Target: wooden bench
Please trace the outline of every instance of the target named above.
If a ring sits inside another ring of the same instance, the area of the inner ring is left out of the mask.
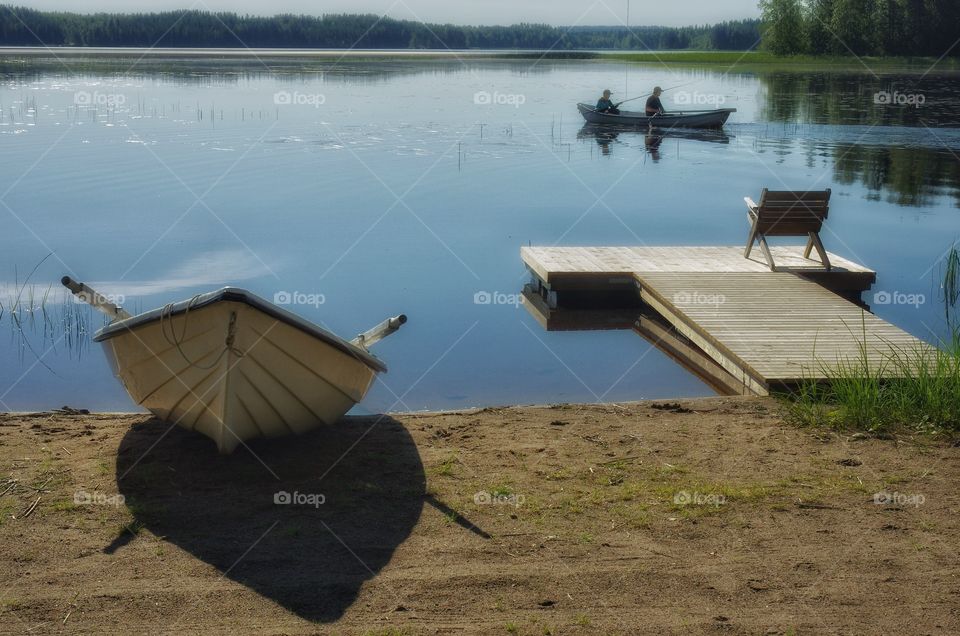
[[[804,258],[809,258],[811,251],[815,248],[825,269],[829,271],[831,267],[827,253],[819,237],[821,227],[828,214],[831,190],[817,191],[772,191],[765,188],[761,194],[759,203],[755,203],[749,196],[744,198],[748,208],[748,220],[751,226],[744,256],[749,258],[754,242],[758,241],[771,271],[777,271],[766,238],[770,236],[807,236],[808,240],[803,254]]]

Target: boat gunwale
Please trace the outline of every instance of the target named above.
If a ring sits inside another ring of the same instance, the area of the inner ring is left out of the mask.
[[[621,125],[628,126],[647,125],[655,127],[683,127],[684,122],[688,122],[696,118],[711,117],[718,119],[716,123],[704,127],[712,127],[721,128],[732,113],[737,112],[737,108],[722,108],[698,110],[672,111],[660,116],[651,117],[640,111],[622,111],[618,114],[612,113],[601,113],[587,103],[577,103],[578,110],[587,122],[604,125]],[[599,121],[605,118],[615,121]],[[597,119],[597,121],[591,121],[591,116]],[[660,122],[666,122],[661,125],[657,125]]]
[[[197,310],[222,302],[240,302],[323,342],[362,362],[367,366],[377,372],[387,372],[386,365],[372,354],[309,321],[266,300],[242,288],[224,287],[224,288],[196,296],[120,320],[112,322],[97,331],[93,337],[93,342],[102,342],[132,330],[157,322],[166,317],[171,317]]]

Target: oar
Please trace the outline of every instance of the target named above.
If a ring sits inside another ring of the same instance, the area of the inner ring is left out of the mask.
[[[399,330],[401,326],[407,322],[407,317],[403,314],[385,320],[379,324],[351,340],[351,344],[367,349],[377,342]]]
[[[114,320],[123,320],[131,317],[131,314],[127,312],[120,307],[108,301],[107,298],[97,292],[85,284],[74,281],[68,276],[64,276],[61,280],[62,284],[81,300],[82,300]]]

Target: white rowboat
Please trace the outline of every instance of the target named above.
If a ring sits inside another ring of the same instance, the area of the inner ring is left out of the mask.
[[[349,342],[245,290],[228,287],[134,316],[111,304],[88,287],[64,277],[63,283],[74,293],[115,319],[93,336],[102,346],[114,371],[133,400],[162,419],[210,437],[224,455],[249,439],[302,433],[324,424],[332,424],[365,397],[377,374],[387,370],[385,365],[365,348],[399,328],[406,320],[405,316],[394,317]]]

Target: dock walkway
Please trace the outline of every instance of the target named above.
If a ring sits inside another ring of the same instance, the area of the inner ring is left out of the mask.
[[[883,369],[892,349],[909,350],[926,346],[922,341],[864,309],[857,300],[875,281],[875,272],[834,254],[828,254],[834,268],[827,272],[814,261],[802,258],[798,248],[773,248],[779,271],[771,272],[763,260],[744,258],[741,247],[523,247],[520,255],[536,281],[524,293],[532,310],[549,329],[551,314],[563,314],[565,297],[577,298],[577,312],[603,315],[604,309],[588,308],[590,295],[631,289],[637,306],[613,308],[611,315],[630,316],[630,326],[621,319],[617,328],[632,326],[721,392],[767,394],[772,387],[793,385],[805,378],[821,378],[836,364],[860,359],[862,347],[873,370]]]

